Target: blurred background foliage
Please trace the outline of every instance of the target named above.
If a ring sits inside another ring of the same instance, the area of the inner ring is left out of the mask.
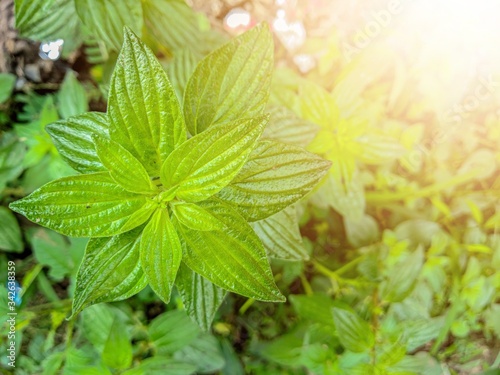
[[[15,260],[19,288],[17,296],[17,374],[337,374],[499,374],[500,358],[500,65],[498,16],[500,9],[494,2],[405,0],[211,0],[120,0],[0,0],[0,279],[6,280],[7,261]],[[186,316],[179,296],[164,306],[148,288],[129,300],[89,307],[74,321],[64,320],[70,313],[75,277],[87,240],[68,238],[29,222],[7,209],[9,202],[24,196],[50,180],[77,173],[63,162],[45,129],[46,124],[90,110],[105,111],[109,77],[121,45],[123,25],[131,27],[157,54],[182,101],[184,86],[199,60],[221,43],[263,21],[268,21],[275,35],[275,71],[269,109],[272,116],[266,137],[302,146],[332,161],[333,167],[319,188],[293,209],[253,227],[268,248],[283,259],[272,261],[277,283],[289,300],[284,304],[261,303],[230,294],[219,309],[210,332],[204,332]],[[0,296],[0,322],[6,323],[7,292],[2,280]],[[1,373],[11,374],[3,354],[0,361]],[[7,353],[7,339],[2,339],[0,352]]]

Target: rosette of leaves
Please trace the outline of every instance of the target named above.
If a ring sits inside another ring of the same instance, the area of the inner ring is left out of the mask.
[[[224,45],[207,56],[198,64],[186,87],[182,108],[165,72],[153,54],[129,29],[125,30],[124,43],[112,76],[107,113],[87,113],[51,124],[47,128],[62,157],[81,174],[56,180],[45,185],[28,196],[11,204],[11,208],[36,223],[72,237],[91,237],[78,273],[73,308],[73,316],[87,306],[100,302],[121,300],[136,294],[148,284],[166,304],[169,300],[174,283],[178,289],[188,312],[203,328],[208,328],[217,309],[227,291],[264,301],[278,302],[286,300],[276,287],[264,247],[249,223],[264,219],[281,211],[307,194],[326,173],[331,163],[298,147],[260,139],[269,117],[262,114],[268,100],[273,64],[273,45],[269,27],[261,25]]]

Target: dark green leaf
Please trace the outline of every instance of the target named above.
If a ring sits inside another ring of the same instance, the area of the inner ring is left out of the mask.
[[[204,58],[198,65],[188,83],[184,99],[184,113],[188,129],[193,135],[204,131],[214,124],[225,123],[239,119],[255,117],[263,113],[269,96],[273,63],[273,43],[271,34],[267,24],[262,24],[227,43]]]
[[[0,206],[0,249],[7,251],[22,252],[23,248],[24,247],[18,222],[13,214],[8,208]]]
[[[225,186],[235,177],[243,166],[261,134],[267,121],[267,117],[258,117],[260,118],[239,120],[229,124],[223,124],[211,127],[206,131],[191,138],[173,151],[163,164],[161,172],[161,181],[166,188],[174,190],[177,197],[188,202],[196,202],[204,200],[220,191]]]
[[[129,151],[142,163],[151,176],[158,176],[162,163],[173,150],[186,139],[186,132],[181,110],[175,93],[162,67],[150,49],[128,29],[126,29],[124,43],[112,76],[109,96],[108,111],[110,122],[110,137]]]
[[[278,258],[292,260],[306,260],[310,258],[304,247],[297,219],[295,206],[291,206],[265,219],[251,223],[252,227],[263,243],[269,256],[273,258]]]
[[[116,236],[103,238],[92,238],[88,243],[83,260],[77,275],[75,295],[73,302],[73,316],[90,304],[102,302],[109,302],[126,299],[142,290],[147,284],[140,262],[140,241],[142,228],[137,228],[131,231]]]
[[[248,221],[262,220],[282,210],[297,201],[313,189],[326,173],[331,163],[299,147],[271,141],[261,141],[249,156],[248,161],[230,184],[219,193],[218,197],[234,206]]]
[[[200,206],[206,209],[224,225],[231,229],[227,231],[196,231],[176,222],[178,230],[182,234],[181,241],[183,248],[183,260],[187,266],[210,281],[224,289],[255,299],[272,302],[282,302],[286,299],[280,293],[274,282],[270,266],[261,242],[248,224],[238,213],[228,206],[217,200],[209,200],[200,203]]]
[[[162,207],[156,210],[151,219],[144,229],[141,240],[140,251],[141,264],[149,284],[153,290],[165,303],[169,302],[172,289],[180,263],[181,263],[182,253],[181,245],[176,231],[169,217],[168,211]]]
[[[105,169],[96,153],[94,144],[92,138],[93,134],[103,137],[108,137],[108,119],[106,114],[97,112],[90,112],[48,125],[45,129],[51,136],[53,142],[62,158],[73,168],[82,173],[88,173],[104,171]]]
[[[35,223],[42,225],[66,235],[74,237],[102,237],[114,235],[128,231],[144,223],[155,209],[158,204],[147,197],[128,192],[115,183],[107,173],[97,173],[63,178],[47,184],[34,192],[27,197],[10,204],[11,209],[22,214]]]
[[[176,281],[176,286],[181,296],[185,308],[189,316],[205,331],[209,330],[214,317],[218,309],[227,293],[226,291],[218,287],[203,277],[193,271],[183,264],[181,264]]]

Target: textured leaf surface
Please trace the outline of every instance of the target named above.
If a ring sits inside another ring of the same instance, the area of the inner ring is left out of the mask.
[[[158,208],[145,228],[142,236],[140,248],[142,268],[152,289],[165,303],[169,302],[172,289],[181,260],[182,256],[182,251],[180,242],[176,231],[169,217],[167,209]]]
[[[99,173],[67,177],[54,181],[45,185],[27,197],[12,203],[10,207],[15,211],[22,214],[35,223],[42,225],[66,235],[76,237],[102,237],[114,235],[125,232],[138,226],[145,222],[156,207],[156,203],[144,196],[128,192],[115,183],[107,173]]]
[[[0,206],[0,249],[7,251],[22,252],[23,248],[23,244],[22,240],[21,233],[18,222],[13,214],[8,208]]]
[[[162,163],[177,145],[185,141],[186,137],[186,132],[180,107],[175,93],[162,67],[150,49],[128,29],[126,29],[124,43],[112,76],[109,96],[108,113],[110,120],[110,137],[129,151],[143,164],[150,175],[159,177],[159,171]]]
[[[76,12],[85,26],[110,49],[115,51],[119,51],[122,43],[122,31],[124,26],[128,26],[137,33],[140,33],[143,25],[143,16],[141,3],[134,0],[123,0],[118,2],[113,0],[75,0]]]
[[[64,39],[66,45],[71,45],[76,48],[80,37],[80,21],[75,10],[75,4],[73,0],[15,0],[16,27],[20,32],[22,36],[39,41],[52,41],[58,39]]]
[[[326,173],[331,163],[296,146],[288,145],[271,141],[261,141],[250,155],[248,161],[231,183],[219,193],[218,197],[236,207],[239,212],[249,221],[262,220],[278,212],[297,201],[314,188],[314,187]]]
[[[84,87],[80,84],[73,71],[68,71],[65,77],[57,96],[58,98],[58,108],[62,118],[67,118],[72,116],[76,116],[88,111],[88,106],[86,94]]]
[[[188,83],[184,99],[184,114],[189,132],[194,135],[203,131],[213,124],[229,122],[241,118],[248,118],[260,115],[265,108],[269,95],[273,63],[273,43],[271,34],[267,25],[262,24],[234,39],[205,57],[198,65]]]
[[[105,137],[94,135],[93,139],[98,157],[109,172],[114,181],[126,190],[132,192],[142,194],[150,194],[158,191],[157,187],[152,183],[144,166],[129,152],[119,144]]]
[[[289,144],[305,147],[314,139],[319,129],[317,125],[309,121],[302,119],[297,116],[290,110],[285,107],[276,106],[271,108],[267,111],[270,115],[270,121],[264,132],[262,138],[269,139]]]
[[[74,169],[82,173],[100,172],[105,170],[96,152],[92,137],[93,133],[103,138],[108,136],[108,119],[106,114],[97,112],[90,112],[48,125],[45,129],[50,135],[54,144],[62,158]]]
[[[213,126],[206,131],[191,138],[173,151],[162,166],[161,177],[162,185],[170,189],[177,187],[176,196],[189,202],[197,202],[205,199],[217,193],[233,179],[243,166],[261,134],[268,118],[264,116],[260,118],[239,120],[232,123]]]
[[[355,313],[349,310],[334,307],[332,310],[333,312],[333,317],[339,339],[342,345],[347,349],[354,352],[362,352],[372,347],[375,342],[373,333],[369,324],[363,320]]]
[[[296,209],[293,205],[265,219],[251,223],[252,227],[261,240],[270,257],[292,260],[306,260],[310,258],[304,247],[297,219]]]
[[[183,260],[187,266],[210,281],[224,289],[255,299],[273,302],[281,302],[285,300],[274,283],[273,276],[262,244],[247,222],[233,209],[217,200],[210,200],[199,203],[223,224],[230,228],[226,231],[196,231],[184,226],[177,221],[176,226],[181,234],[181,243],[183,247]]]
[[[191,229],[204,231],[219,230],[223,230],[227,228],[216,218],[209,212],[198,205],[193,203],[181,202],[180,203],[176,203],[171,206],[174,213],[179,222]]]
[[[227,292],[212,283],[205,278],[191,270],[186,265],[181,264],[177,277],[176,286],[181,296],[185,308],[189,316],[205,331],[209,331],[213,319]]]
[[[126,299],[142,290],[147,284],[140,262],[140,238],[143,228],[137,228],[131,231],[113,237],[97,238],[90,239],[85,251],[85,255],[77,275],[75,295],[73,302],[73,316],[88,305],[101,302],[109,302]]]

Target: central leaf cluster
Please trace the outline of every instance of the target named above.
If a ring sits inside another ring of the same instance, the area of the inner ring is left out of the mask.
[[[90,238],[78,275],[73,310],[74,315],[89,304],[124,299],[138,292],[148,284],[163,301],[168,302],[175,283],[189,311],[201,325],[208,325],[227,290],[264,301],[285,301],[275,284],[263,244],[248,222],[265,219],[280,212],[307,194],[325,174],[331,164],[297,146],[260,139],[270,116],[263,115],[269,94],[273,61],[272,39],[267,25],[261,25],[216,50],[201,61],[188,82],[181,106],[165,72],[153,53],[129,29],[125,32],[124,43],[111,80],[107,113],[88,113],[49,125],[47,129],[62,157],[80,174],[51,182],[20,201],[11,204],[11,208],[40,224],[70,236]],[[207,309],[202,317],[191,307],[197,298],[203,298]]]

